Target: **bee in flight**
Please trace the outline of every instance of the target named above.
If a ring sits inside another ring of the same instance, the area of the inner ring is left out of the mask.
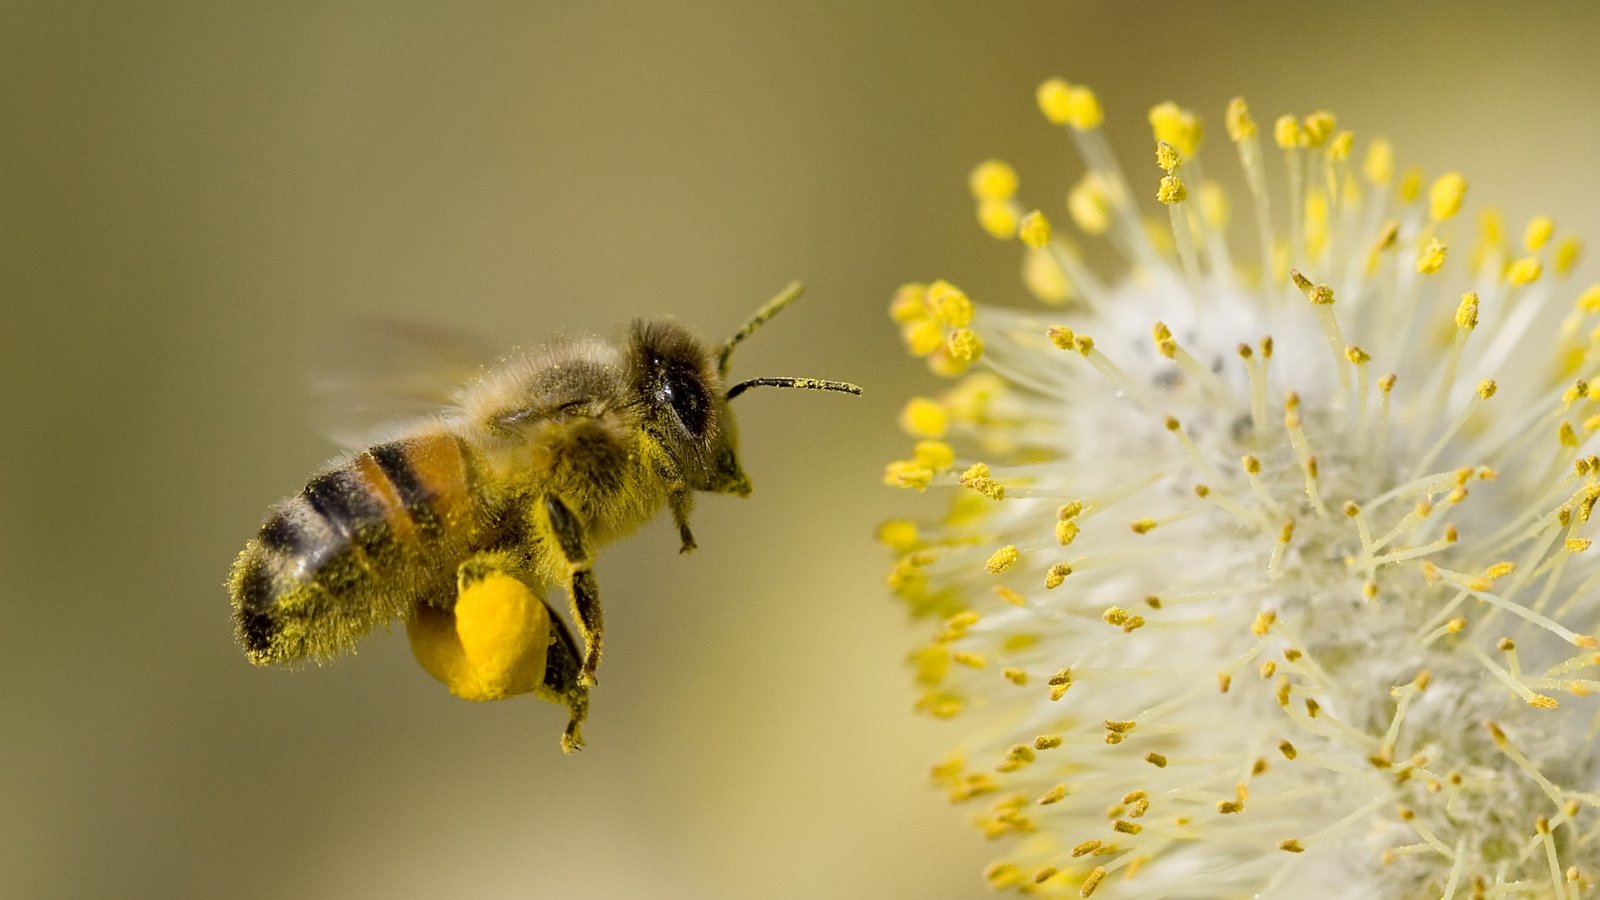
[[[797,282],[763,306],[727,342],[707,345],[671,319],[635,322],[624,344],[572,340],[506,361],[460,393],[457,405],[401,436],[332,463],[295,495],[275,505],[258,534],[236,558],[228,582],[238,639],[252,664],[275,665],[332,658],[379,625],[405,619],[413,652],[424,668],[464,699],[492,700],[530,692],[568,708],[570,718],[561,742],[567,753],[576,750],[602,648],[602,610],[592,565],[595,549],[634,530],[667,506],[675,519],[683,553],[696,547],[688,522],[696,492],[748,495],[752,487],[739,462],[730,401],[751,387],[770,386],[860,394],[856,385],[808,378],[758,378],[724,387],[732,350],[802,292]],[[582,645],[543,598],[549,584],[566,589]]]

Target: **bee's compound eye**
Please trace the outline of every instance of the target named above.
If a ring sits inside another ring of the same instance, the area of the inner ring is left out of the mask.
[[[711,401],[708,391],[695,371],[683,363],[667,362],[664,367],[663,376],[657,396],[670,407],[689,434],[699,437],[704,435],[711,415]]]

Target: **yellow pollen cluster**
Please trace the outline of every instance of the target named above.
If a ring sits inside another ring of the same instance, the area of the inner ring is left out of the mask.
[[[960,374],[982,356],[983,342],[969,326],[973,317],[973,304],[966,294],[949,282],[941,280],[929,284],[911,283],[902,286],[891,303],[890,316],[899,326],[906,348],[912,355],[925,358],[931,370],[949,376]]]
[[[910,399],[898,416],[912,449],[884,469],[884,482],[944,501],[924,516],[886,520],[875,536],[895,557],[887,585],[932,632],[910,655],[918,710],[962,729],[961,752],[933,768],[933,781],[999,849],[983,876],[992,888],[1035,896],[1274,896],[1306,887],[1305,873],[1348,872],[1348,896],[1588,896],[1600,867],[1599,796],[1586,781],[1600,677],[1600,560],[1593,551],[1600,463],[1600,284],[1562,294],[1582,246],[1542,214],[1517,230],[1498,211],[1469,209],[1465,176],[1400,168],[1388,141],[1363,139],[1325,110],[1256,120],[1242,98],[1226,105],[1223,156],[1243,167],[1242,192],[1220,187],[1198,114],[1169,102],[1148,110],[1155,151],[1129,179],[1102,133],[1104,110],[1090,89],[1052,78],[1037,87],[1038,109],[1082,152],[1087,168],[1053,210],[1023,202],[1015,169],[991,159],[968,177],[980,225],[1022,259],[1023,283],[1050,311],[978,303],[946,280],[904,285],[888,310],[909,352],[952,381],[943,393]],[[1246,203],[1234,224],[1229,200]]]

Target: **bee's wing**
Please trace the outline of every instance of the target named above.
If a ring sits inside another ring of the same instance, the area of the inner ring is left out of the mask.
[[[500,356],[495,345],[482,337],[443,325],[395,319],[372,319],[344,332],[361,336],[360,340],[327,353],[323,373],[309,383],[319,429],[343,449],[360,450],[403,431],[405,424],[435,418],[456,406],[461,389],[478,378]]]

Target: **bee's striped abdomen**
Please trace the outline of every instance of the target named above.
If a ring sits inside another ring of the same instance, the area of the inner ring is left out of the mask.
[[[377,625],[404,616],[438,574],[433,569],[456,554],[456,548],[470,541],[476,525],[467,458],[458,438],[440,432],[377,446],[312,479],[300,494],[281,502],[236,562],[230,583],[239,637],[252,661],[263,664],[333,656]]]

